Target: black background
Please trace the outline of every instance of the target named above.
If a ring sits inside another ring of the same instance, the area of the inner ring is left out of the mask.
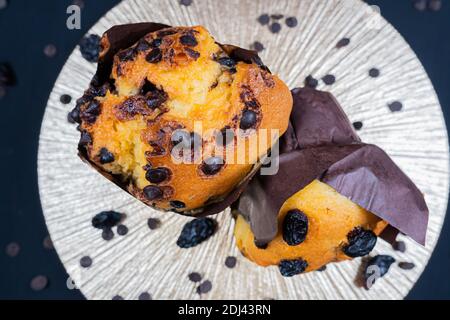
[[[70,31],[66,27],[66,9],[72,0],[10,0],[7,8],[0,11],[0,62],[9,62],[15,71],[18,81],[17,86],[9,89],[7,95],[0,100],[0,122],[1,138],[0,157],[2,172],[0,211],[0,299],[83,299],[82,294],[76,290],[68,290],[66,284],[67,275],[55,251],[45,249],[42,243],[47,234],[40,204],[37,182],[37,152],[40,127],[47,100],[56,78],[69,55],[84,33],[105,13],[119,1],[98,1],[86,0],[82,14],[82,29]],[[424,65],[437,91],[448,124],[450,113],[450,70],[449,66],[450,52],[450,3],[445,0],[442,10],[438,12],[419,12],[414,9],[410,0],[373,0],[367,2],[380,6],[382,15],[396,27],[409,43]],[[437,247],[427,268],[409,295],[408,299],[450,299],[450,224],[447,218]],[[44,274],[51,280],[48,288],[39,292],[32,291],[29,286],[30,280],[37,274]],[[12,259],[4,253],[5,246],[12,241],[18,242],[21,247],[20,254]],[[47,44],[54,44],[58,51],[55,57],[47,58],[42,51]]]

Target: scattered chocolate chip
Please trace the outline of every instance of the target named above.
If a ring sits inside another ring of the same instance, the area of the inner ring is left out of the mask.
[[[257,121],[257,115],[254,111],[250,110],[244,110],[240,122],[240,127],[242,130],[246,130],[252,128],[256,125]]]
[[[281,274],[285,277],[291,277],[299,274],[304,272],[308,266],[308,264],[305,260],[301,259],[297,259],[293,260],[282,260],[278,266]]]
[[[83,57],[84,58],[88,61],[93,63],[97,62],[99,55],[100,46],[100,42],[101,38],[97,35],[93,34],[90,34],[82,39],[80,42],[80,51]]]
[[[354,126],[355,130],[361,130],[363,126],[363,123],[360,121],[355,122],[353,124],[353,128]]]
[[[293,28],[297,26],[298,25],[298,21],[296,17],[290,17],[288,18],[287,18],[285,22],[286,22],[286,24],[289,28]]]
[[[57,51],[56,46],[52,44],[49,44],[45,46],[43,51],[46,56],[50,58],[54,57],[56,55]]]
[[[5,9],[6,9],[6,8],[8,5],[8,1],[6,0],[0,0],[0,10]]]
[[[200,164],[200,169],[205,175],[210,176],[217,174],[223,167],[225,164],[224,160],[220,157],[211,157],[202,162],[201,166]]]
[[[263,44],[261,42],[257,41],[255,41],[252,46],[253,49],[258,52],[262,52],[265,48]]]
[[[335,83],[336,79],[334,75],[328,74],[330,75],[327,75],[322,78],[323,82],[327,85],[331,85]]]
[[[442,6],[442,0],[430,0],[428,5],[429,9],[433,11],[437,11],[441,10]]]
[[[406,246],[405,242],[401,241],[395,241],[393,245],[394,250],[397,251],[402,252],[402,253],[406,252]]]
[[[319,272],[322,272],[326,270],[327,269],[327,265],[325,265],[316,270]]]
[[[122,296],[118,295],[115,296],[111,299],[114,300],[124,300],[124,298]]]
[[[411,270],[415,268],[415,264],[410,262],[401,262],[398,264],[399,268],[400,268],[404,270]]]
[[[152,300],[152,299],[151,295],[148,292],[144,292],[140,294],[138,298],[138,300]]]
[[[212,284],[208,279],[201,284],[200,285],[197,289],[197,293],[200,294],[205,294],[211,291],[212,287]]]
[[[109,241],[113,239],[114,235],[113,231],[111,229],[107,228],[105,229],[103,229],[102,233],[102,237],[105,241]]]
[[[30,285],[31,289],[35,291],[41,291],[47,287],[49,282],[47,277],[43,275],[38,275],[31,280]]]
[[[194,132],[189,133],[189,132],[183,129],[178,129],[173,132],[171,137],[171,141],[174,146],[181,144],[180,146],[184,149],[192,149],[196,150],[202,146],[202,139],[200,135]]]
[[[194,35],[192,34],[186,34],[180,37],[180,43],[183,45],[191,47],[194,47],[198,45],[198,43]]]
[[[315,79],[312,75],[308,75],[310,76],[307,76],[305,80],[305,84],[307,87],[314,88],[314,89],[317,88],[317,87],[319,83],[317,79]]]
[[[190,6],[193,2],[193,0],[180,0],[180,4],[184,6]]]
[[[117,234],[121,236],[123,236],[127,234],[128,232],[128,227],[124,225],[123,226],[122,224],[117,226]]]
[[[289,210],[284,219],[282,227],[283,231],[283,238],[286,243],[290,246],[296,246],[302,243],[306,238],[308,230],[308,219],[306,215],[301,211],[297,209]]]
[[[103,211],[94,216],[92,220],[92,225],[94,228],[101,229],[108,229],[113,227],[120,223],[124,216],[123,214],[113,211]]]
[[[389,108],[391,112],[398,112],[402,110],[403,109],[403,105],[402,103],[398,101],[395,101],[389,104],[388,105]]]
[[[148,227],[152,230],[154,230],[160,227],[161,223],[159,219],[151,218],[150,217],[147,221],[147,223]]]
[[[49,235],[48,235],[44,238],[43,243],[43,247],[48,250],[53,250],[54,248],[53,243]]]
[[[177,209],[181,209],[186,207],[185,203],[181,201],[175,200],[173,200],[169,202],[171,207]]]
[[[377,255],[369,260],[365,269],[364,276],[366,287],[367,289],[371,288],[369,286],[373,285],[377,279],[377,277],[372,277],[377,274],[380,278],[387,274],[391,265],[396,261],[393,257],[386,255]],[[375,266],[379,269],[374,272],[374,266]],[[372,283],[368,283],[370,279],[372,279]]]
[[[272,14],[270,17],[275,20],[280,20],[285,16],[282,14]]]
[[[350,232],[347,236],[348,242],[350,242],[343,247],[343,252],[348,256],[353,258],[357,257],[361,257],[366,255],[370,253],[376,245],[377,239],[376,235],[370,230],[366,230],[360,227],[357,227]]]
[[[275,34],[280,32],[282,27],[280,23],[276,22],[275,22],[270,25],[270,31]]]
[[[72,97],[71,96],[67,94],[64,94],[60,96],[60,102],[63,104],[68,104],[72,101]]]
[[[195,60],[196,60],[200,57],[200,53],[196,51],[189,48],[186,48],[184,49],[188,56],[189,56]]]
[[[193,282],[200,282],[202,280],[202,276],[198,273],[197,272],[193,272],[188,275],[189,280]]]
[[[336,48],[340,49],[341,48],[345,47],[349,45],[351,40],[348,38],[344,38],[340,40],[339,40],[336,45]]]
[[[161,188],[158,188],[160,187],[150,185],[150,186],[145,187],[143,190],[143,192],[146,198],[147,199],[151,201],[161,199],[164,195],[164,194]]]
[[[113,154],[106,148],[101,148],[99,155],[100,163],[102,164],[106,164],[114,162],[115,159]]]
[[[369,76],[373,78],[376,78],[380,76],[380,72],[379,69],[375,68],[373,68],[369,70]]]
[[[4,87],[11,86],[15,85],[15,76],[12,67],[7,63],[0,63],[0,87]]]
[[[154,48],[146,57],[146,61],[150,63],[157,63],[161,61],[162,59],[162,53],[160,49],[158,48]]]
[[[265,25],[269,24],[270,20],[270,16],[267,14],[263,14],[259,16],[257,20],[261,25]]]
[[[85,256],[80,259],[80,266],[84,268],[89,268],[92,264],[92,260],[89,256]]]
[[[167,180],[170,176],[170,170],[167,168],[161,167],[157,167],[159,168],[153,168],[147,171],[146,174],[146,179],[150,182],[156,184],[162,183],[163,182]]]
[[[425,11],[427,7],[427,0],[414,0],[413,3],[415,9],[419,11]]]
[[[225,262],[225,266],[231,269],[235,267],[237,263],[237,261],[236,257],[230,256],[226,258]]]
[[[10,257],[15,257],[19,254],[20,250],[20,245],[16,242],[12,242],[8,244],[7,245],[5,249],[5,253]]]
[[[191,221],[185,224],[177,241],[177,245],[182,248],[190,248],[198,245],[213,235],[216,229],[217,224],[216,221],[210,218],[199,218]]]
[[[232,68],[236,67],[236,61],[231,58],[227,57],[223,57],[218,59],[218,63],[223,66],[230,68]]]

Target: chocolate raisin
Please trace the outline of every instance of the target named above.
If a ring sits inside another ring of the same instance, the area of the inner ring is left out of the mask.
[[[144,195],[146,198],[147,199],[151,201],[156,200],[163,198],[164,194],[161,188],[158,188],[160,187],[149,185],[151,186],[146,186],[143,190]]]
[[[246,130],[252,128],[254,128],[257,122],[257,117],[258,119],[256,112],[255,112],[251,110],[244,110],[244,112],[242,114],[240,122],[240,127],[242,130]]]
[[[100,163],[103,164],[107,164],[113,162],[114,162],[115,159],[113,154],[106,148],[101,148],[99,155]]]
[[[152,47],[150,43],[149,44],[146,40],[142,39],[138,42],[138,43],[136,47],[136,51],[145,51],[151,48]]]
[[[200,57],[200,53],[196,51],[189,48],[186,48],[184,49],[187,55],[193,59],[196,60]]]
[[[100,46],[100,42],[101,38],[97,35],[93,34],[91,34],[81,40],[79,44],[80,46],[80,51],[83,57],[84,58],[88,61],[93,63],[97,62],[99,56]]]
[[[173,200],[169,202],[171,207],[177,209],[181,209],[186,207],[185,203],[181,201],[175,200]]]
[[[367,287],[374,284],[377,279],[377,276],[382,277],[387,274],[392,264],[395,263],[395,259],[388,255],[377,255],[369,260],[366,266],[364,274],[364,278],[366,282]],[[373,281],[370,285],[368,282],[371,277]],[[374,265],[377,269],[374,273]],[[374,274],[376,277],[373,278]]]
[[[358,227],[349,232],[347,238],[349,243],[343,247],[343,252],[348,256],[353,258],[365,256],[371,252],[375,246],[377,241],[377,236],[370,230],[366,230],[360,227]]]
[[[120,61],[123,62],[131,61],[135,58],[137,53],[135,49],[134,51],[134,48],[131,48],[127,49],[120,51],[117,55]]]
[[[235,60],[231,58],[227,57],[221,57],[223,58],[219,58],[218,61],[219,64],[228,68],[232,68],[236,67],[236,63],[237,64]]]
[[[122,219],[123,219],[124,215],[115,211],[103,211],[94,216],[92,220],[92,225],[94,228],[101,229],[108,229],[113,227],[119,224]]]
[[[183,45],[187,46],[194,47],[198,45],[198,43],[194,35],[192,34],[186,34],[180,37],[180,43]]]
[[[146,61],[150,63],[157,63],[161,61],[162,59],[162,53],[160,49],[158,48],[154,48],[146,57]]]
[[[162,39],[161,38],[157,38],[153,40],[152,41],[150,44],[150,45],[152,48],[156,48],[160,47],[162,43]]]
[[[177,241],[177,245],[182,248],[190,248],[198,245],[213,235],[216,229],[216,221],[210,218],[199,218],[191,221],[185,224]]]
[[[207,159],[200,165],[201,172],[202,171],[205,175],[210,176],[217,174],[223,167],[225,165],[225,161],[220,157],[211,157]]]
[[[234,142],[235,134],[234,135],[234,130],[229,127],[226,127],[216,134],[216,144],[222,147],[224,147]]]
[[[157,184],[161,183],[165,181],[169,178],[171,173],[169,169],[162,167],[158,167],[160,168],[155,168],[151,169],[146,172],[146,179],[150,182],[156,184]]]
[[[101,111],[100,105],[101,106],[100,102],[96,100],[92,100],[94,101],[90,102],[86,109],[81,112],[81,118],[82,120],[87,122],[87,123],[91,124],[95,123],[96,120]]]
[[[80,108],[77,106],[68,113],[67,118],[70,123],[81,123],[80,112]]]
[[[283,238],[286,243],[291,246],[295,246],[301,244],[306,238],[308,230],[308,219],[306,215],[301,211],[297,209],[288,211],[284,219],[282,228],[283,230]]]
[[[79,143],[80,146],[85,146],[92,143],[92,138],[90,134],[86,131],[82,131]]]
[[[308,264],[305,260],[301,259],[296,259],[294,260],[282,260],[279,265],[279,269],[282,276],[287,277],[291,277],[300,274],[304,272],[308,266]]]

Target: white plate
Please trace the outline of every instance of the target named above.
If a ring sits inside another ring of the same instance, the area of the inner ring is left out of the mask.
[[[363,121],[364,126],[360,133],[364,141],[382,146],[423,191],[430,209],[430,219],[426,248],[406,239],[407,253],[397,253],[385,242],[379,241],[374,253],[389,253],[399,261],[413,261],[417,267],[410,271],[403,271],[396,265],[368,291],[354,284],[361,259],[329,266],[325,272],[317,272],[284,279],[276,267],[261,268],[246,260],[236,249],[232,233],[234,223],[228,211],[218,215],[219,229],[215,236],[193,249],[182,250],[175,243],[181,228],[190,219],[170,213],[156,212],[128,195],[82,162],[76,155],[79,134],[66,119],[67,113],[75,104],[64,105],[59,102],[60,95],[69,94],[75,98],[81,96],[95,70],[95,65],[83,60],[77,47],[66,63],[51,93],[42,126],[38,162],[40,195],[47,224],[56,249],[69,274],[88,299],[110,299],[116,295],[135,300],[141,292],[148,292],[156,299],[399,299],[406,296],[423,271],[436,244],[446,211],[449,186],[449,164],[447,134],[439,102],[425,71],[414,53],[398,32],[371,7],[359,0],[225,0],[194,0],[190,7],[181,6],[178,0],[130,0],[122,2],[106,14],[89,32],[100,34],[113,25],[133,22],[152,21],[175,25],[205,25],[218,41],[248,47],[257,39],[267,47],[261,55],[266,64],[293,88],[302,85],[306,75],[313,74],[317,79],[329,73],[336,75],[337,81],[332,87],[321,84],[319,88],[331,91],[341,103],[352,121]],[[98,231],[91,226],[91,219],[98,212],[111,209],[125,213],[129,233],[123,237],[116,235],[112,241],[105,242]],[[282,19],[283,29],[276,36],[255,21],[261,13],[278,13],[298,17],[299,25],[294,29],[287,28]],[[212,291],[201,296],[196,293],[196,285],[187,278],[189,272],[198,272],[212,283]],[[157,217],[163,222],[160,229],[150,231],[146,224],[148,217]],[[239,257],[236,269],[225,268],[224,261],[230,255]],[[79,259],[87,255],[93,259],[93,265],[87,269],[80,268]],[[393,113],[386,105],[397,100],[403,103],[403,111]],[[350,46],[335,49],[336,41],[345,37],[351,38]],[[372,66],[381,70],[381,77],[374,79],[367,75]]]

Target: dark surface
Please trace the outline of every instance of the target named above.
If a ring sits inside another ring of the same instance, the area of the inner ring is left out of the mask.
[[[36,163],[39,132],[46,101],[58,74],[68,56],[86,31],[111,7],[120,1],[99,1],[85,0],[85,6],[82,12],[82,30],[67,30],[66,25],[66,9],[72,0],[48,0],[42,1],[10,0],[7,8],[0,11],[0,62],[10,62],[17,76],[17,86],[8,90],[7,96],[0,100],[0,123],[3,146],[0,151],[4,182],[1,189],[0,213],[2,217],[2,226],[0,238],[0,298],[15,299],[79,299],[84,297],[77,291],[67,289],[66,281],[68,277],[54,250],[44,249],[43,242],[47,234],[39,200]],[[441,12],[419,12],[414,9],[410,0],[374,0],[368,2],[380,5],[383,16],[395,26],[410,44],[424,65],[438,93],[448,124],[450,109],[450,69],[449,65],[450,53],[450,3],[445,0]],[[446,221],[440,240],[428,267],[408,297],[412,299],[450,298],[450,245],[450,223]],[[48,276],[49,283],[46,289],[35,293],[30,287],[31,280],[38,275]],[[7,244],[14,241],[20,243],[20,253],[13,259],[5,254]],[[55,44],[58,53],[52,58],[45,57],[43,50],[47,44]]]

